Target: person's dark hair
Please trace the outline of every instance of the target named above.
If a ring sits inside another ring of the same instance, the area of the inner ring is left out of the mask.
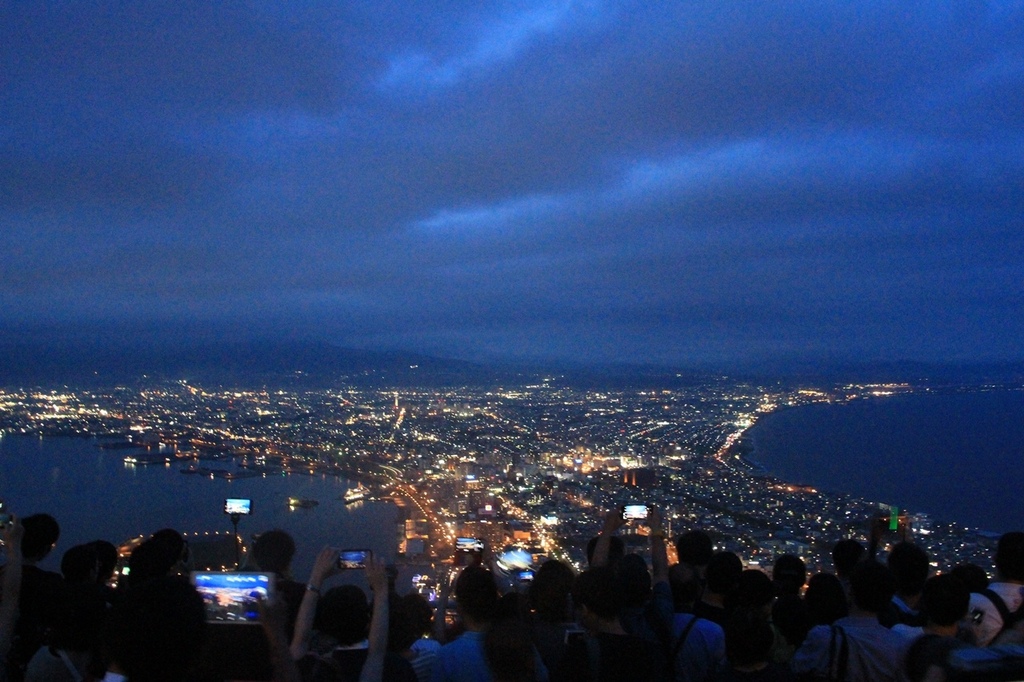
[[[929,621],[941,626],[952,626],[965,617],[968,610],[970,595],[969,591],[959,578],[950,573],[931,577],[926,581],[921,594],[920,608]]]
[[[936,665],[935,661],[947,661],[954,650],[967,646],[960,640],[953,637],[935,637],[923,636],[913,640],[906,650],[903,660],[903,667],[906,679],[912,682],[922,682],[927,679],[931,679],[928,674],[929,670]],[[996,673],[994,679],[1009,679]],[[955,679],[969,679],[970,676],[963,676],[957,675]],[[992,679],[983,674],[981,679]],[[947,679],[945,675],[940,679]]]
[[[762,571],[755,569],[748,569],[742,571],[736,583],[736,588],[728,595],[726,605],[730,610],[739,609],[746,609],[755,610],[762,609],[770,604],[776,595],[771,579]]]
[[[755,610],[740,608],[732,613],[725,622],[724,627],[726,654],[731,666],[747,666],[767,662],[774,642],[774,633],[766,618]]]
[[[96,540],[89,544],[94,548],[98,559],[97,584],[105,584],[113,575],[116,568],[118,557],[118,548],[112,543],[105,540]]]
[[[608,566],[615,566],[622,559],[625,554],[625,544],[621,537],[612,535],[610,539],[608,555]],[[595,536],[588,541],[586,551],[588,566],[592,564],[597,542],[599,538]]]
[[[805,562],[796,555],[786,554],[776,558],[772,571],[772,578],[777,594],[788,594],[797,595],[807,580],[807,574]]]
[[[675,541],[678,561],[687,563],[693,566],[707,566],[713,554],[713,545],[710,537],[706,532],[698,530],[691,530],[677,537]]]
[[[153,533],[152,539],[165,544],[167,548],[168,553],[174,556],[174,563],[181,561],[187,561],[188,557],[188,543],[179,532],[171,528],[165,528]]]
[[[388,651],[400,653],[408,650],[420,636],[416,631],[413,615],[409,611],[402,598],[398,597],[391,600],[389,606],[389,612]]]
[[[186,677],[198,658],[205,637],[205,613],[202,598],[188,580],[178,577],[158,577],[134,587],[112,608],[108,640],[108,647],[112,659],[125,670],[130,680],[145,680],[155,682],[178,682]]]
[[[154,538],[150,538],[144,541],[133,550],[128,561],[129,572],[127,576],[127,582],[128,586],[134,586],[153,578],[167,576],[171,569],[178,562],[179,556],[168,543]]]
[[[623,605],[622,595],[613,571],[607,567],[595,567],[583,572],[576,578],[572,592],[574,603],[585,607],[599,618],[604,620],[616,618],[622,609]]]
[[[98,559],[95,548],[91,545],[76,545],[64,552],[61,562],[61,572],[66,582],[77,584],[87,583],[91,584],[95,582],[98,565]]]
[[[858,609],[871,613],[879,613],[887,607],[895,593],[895,580],[891,571],[885,565],[873,560],[865,560],[856,565],[850,575],[851,599]]]
[[[796,594],[781,594],[772,607],[772,624],[785,639],[787,643],[795,647],[800,647],[812,625],[810,614],[805,602]]]
[[[706,571],[707,589],[712,592],[719,594],[727,594],[735,588],[743,571],[742,561],[735,553],[724,551],[713,554],[708,563]]]
[[[887,564],[894,577],[897,593],[903,595],[916,595],[920,593],[928,577],[929,569],[929,558],[927,552],[917,545],[905,541],[895,544],[888,557]]]
[[[407,650],[430,629],[432,611],[426,599],[421,595],[415,592],[411,592],[403,596],[394,598],[390,603],[388,649],[399,653]]]
[[[510,591],[500,595],[494,617],[493,621],[518,620],[523,619],[528,611],[528,607],[526,601],[526,596],[518,592]]]
[[[352,585],[342,585],[328,590],[319,600],[314,621],[315,628],[331,636],[343,647],[360,642],[367,637],[370,621],[370,608],[365,594],[359,587]]]
[[[252,548],[252,557],[256,564],[261,570],[274,572],[283,576],[288,570],[296,550],[295,543],[291,535],[281,529],[273,529],[260,534],[256,539]]]
[[[412,592],[399,598],[403,605],[404,610],[411,615],[417,636],[420,637],[430,632],[434,614],[434,612],[426,598],[416,592]]]
[[[49,641],[50,645],[56,648],[79,652],[95,649],[100,645],[100,636],[104,629],[106,618],[106,604],[98,592],[90,585],[77,584],[68,586],[63,598],[56,610],[55,619]]]
[[[835,575],[828,573],[818,573],[809,579],[804,599],[812,625],[831,625],[835,620],[847,616],[849,610],[847,596],[841,582]]]
[[[54,517],[48,514],[42,513],[24,517],[21,521],[22,526],[24,530],[21,543],[23,557],[27,559],[40,559],[46,556],[59,539],[60,531],[59,525]]]
[[[995,559],[996,568],[1000,577],[1006,580],[1020,581],[1024,582],[1024,532],[1007,532],[999,538]]]
[[[964,562],[954,567],[950,573],[959,579],[971,593],[980,593],[989,586],[989,577],[983,568],[976,564]]]
[[[515,620],[506,620],[493,625],[484,636],[483,649],[485,660],[494,682],[530,682],[535,679],[535,659],[534,649],[529,630],[522,622]]]
[[[833,546],[831,554],[836,575],[840,577],[847,577],[852,570],[863,557],[866,551],[862,544],[852,538],[839,541]]]
[[[536,572],[528,590],[529,601],[539,620],[551,623],[558,623],[566,621],[570,616],[569,611],[569,598],[575,576],[571,567],[566,563],[556,560],[549,560],[542,564]]]
[[[629,553],[618,563],[617,576],[625,606],[638,606],[644,604],[651,595],[652,580],[645,560],[640,555]]]
[[[700,578],[694,566],[684,563],[679,563],[671,566],[669,570],[669,582],[673,597],[674,612],[687,612],[700,596],[701,588]]]
[[[479,565],[465,567],[456,580],[455,589],[455,594],[457,606],[461,611],[475,620],[483,622],[489,622],[493,620],[496,614],[499,596],[493,576],[490,570]]]

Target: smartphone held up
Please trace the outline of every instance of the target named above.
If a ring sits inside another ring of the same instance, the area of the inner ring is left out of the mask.
[[[462,567],[481,564],[483,560],[484,540],[480,538],[464,537],[456,538],[454,565]]]
[[[623,505],[620,509],[620,514],[622,519],[628,521],[633,520],[644,521],[647,519],[649,512],[649,507],[645,504],[634,504]]]
[[[339,550],[336,564],[337,568],[344,570],[355,569],[365,569],[368,562],[372,556],[372,551],[368,549],[345,549]]]

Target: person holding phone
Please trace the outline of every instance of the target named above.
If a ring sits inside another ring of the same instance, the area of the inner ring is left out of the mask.
[[[625,630],[619,618],[624,605],[623,594],[616,576],[612,569],[606,566],[597,566],[589,569],[576,578],[572,592],[574,604],[578,607],[579,619],[586,632],[583,636],[569,640],[565,653],[551,677],[558,682],[595,682],[601,680],[629,680],[638,682],[657,679],[658,649],[654,644]]]
[[[459,637],[441,647],[437,655],[432,677],[433,682],[491,682],[492,676],[487,664],[484,649],[485,634],[494,621],[497,614],[499,595],[492,571],[481,565],[471,565],[462,570],[455,583],[456,608],[465,630]],[[535,661],[534,669],[537,682],[547,682],[548,671],[534,649]]]
[[[396,680],[400,682],[417,682],[412,666],[400,656],[386,652],[388,623],[388,582],[384,563],[370,555],[363,569],[375,599],[372,610],[362,589],[354,585],[343,585],[324,591],[324,585],[330,578],[347,569],[339,559],[342,550],[326,546],[321,551],[314,564],[299,611],[290,650],[292,658],[296,661],[303,679],[381,679]],[[333,650],[324,655],[311,652],[309,647],[315,615],[322,632],[338,642]],[[366,671],[367,675],[361,678],[364,666],[371,666]]]
[[[621,557],[619,550],[615,552],[611,550],[618,540],[617,546],[625,548],[620,537],[615,536],[619,529],[627,523],[624,513],[621,509],[608,511],[604,516],[602,527],[594,545],[594,550],[589,562],[591,567],[600,567],[609,566],[613,567]],[[616,561],[612,561],[613,554]]]
[[[45,641],[46,634],[54,625],[60,610],[66,601],[65,583],[61,574],[46,570],[39,566],[55,547],[60,535],[60,526],[54,517],[43,512],[21,518],[22,535],[20,544],[22,561],[19,612],[15,620],[14,634],[8,659],[9,665],[14,671],[15,679],[21,678],[28,663]]]

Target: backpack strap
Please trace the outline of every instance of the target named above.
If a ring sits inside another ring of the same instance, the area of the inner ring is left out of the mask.
[[[826,672],[826,679],[837,682],[845,682],[849,658],[849,645],[845,631],[840,626],[830,625],[831,634],[829,648],[829,657]]]
[[[1007,630],[1012,628],[1019,620],[1024,619],[1024,605],[1018,608],[1016,612],[1011,612],[1005,602],[996,592],[989,588],[986,588],[979,593],[987,598],[996,608],[1000,615],[1003,624],[1001,629],[994,635],[997,637]]]
[[[673,645],[666,661],[667,672],[670,679],[676,679],[676,663],[678,656],[684,645],[691,631],[695,626],[699,618],[694,614],[691,619],[683,629]]]
[[[676,657],[684,645],[691,631],[694,627],[699,619],[695,614],[683,629],[679,637],[675,642],[672,649],[671,661],[674,661]]]
[[[839,657],[839,663],[838,678],[839,682],[845,682],[848,667],[850,651],[849,642],[846,634],[842,627],[837,626],[840,635],[841,641]]]
[[[78,671],[74,664],[73,664],[65,650],[61,649],[57,649],[56,652],[67,670],[68,673],[75,682],[83,682],[83,677]]]

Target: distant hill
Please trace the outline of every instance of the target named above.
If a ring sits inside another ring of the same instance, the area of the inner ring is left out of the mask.
[[[107,385],[144,379],[184,379],[228,385],[332,385],[340,382],[379,385],[456,384],[487,382],[493,378],[490,370],[467,362],[410,353],[384,352],[342,348],[322,343],[254,342],[203,343],[191,345],[165,343],[158,345],[95,343],[77,341],[35,344],[19,343],[0,344],[0,385],[23,385],[84,384]]]
[[[966,384],[993,382],[1024,382],[1024,363],[980,363],[970,364],[905,362],[819,363],[804,361],[736,364],[729,367],[674,368],[666,365],[625,364],[576,364],[549,362],[483,364],[408,352],[343,348],[322,342],[233,341],[229,342],[149,341],[111,341],[53,340],[38,343],[0,340],[0,386],[105,386],[142,381],[182,379],[225,386],[324,387],[346,384],[371,387],[412,386],[429,387],[523,385],[549,380],[552,385],[604,390],[669,389],[706,384],[717,380],[814,384],[896,382]]]
[[[906,360],[902,361],[873,361],[813,362],[804,360],[769,362],[746,366],[736,371],[736,375],[776,379],[783,378],[789,381],[804,381],[810,383],[872,383],[903,382],[925,384],[956,384],[1015,383],[1024,382],[1024,362],[927,362]]]

